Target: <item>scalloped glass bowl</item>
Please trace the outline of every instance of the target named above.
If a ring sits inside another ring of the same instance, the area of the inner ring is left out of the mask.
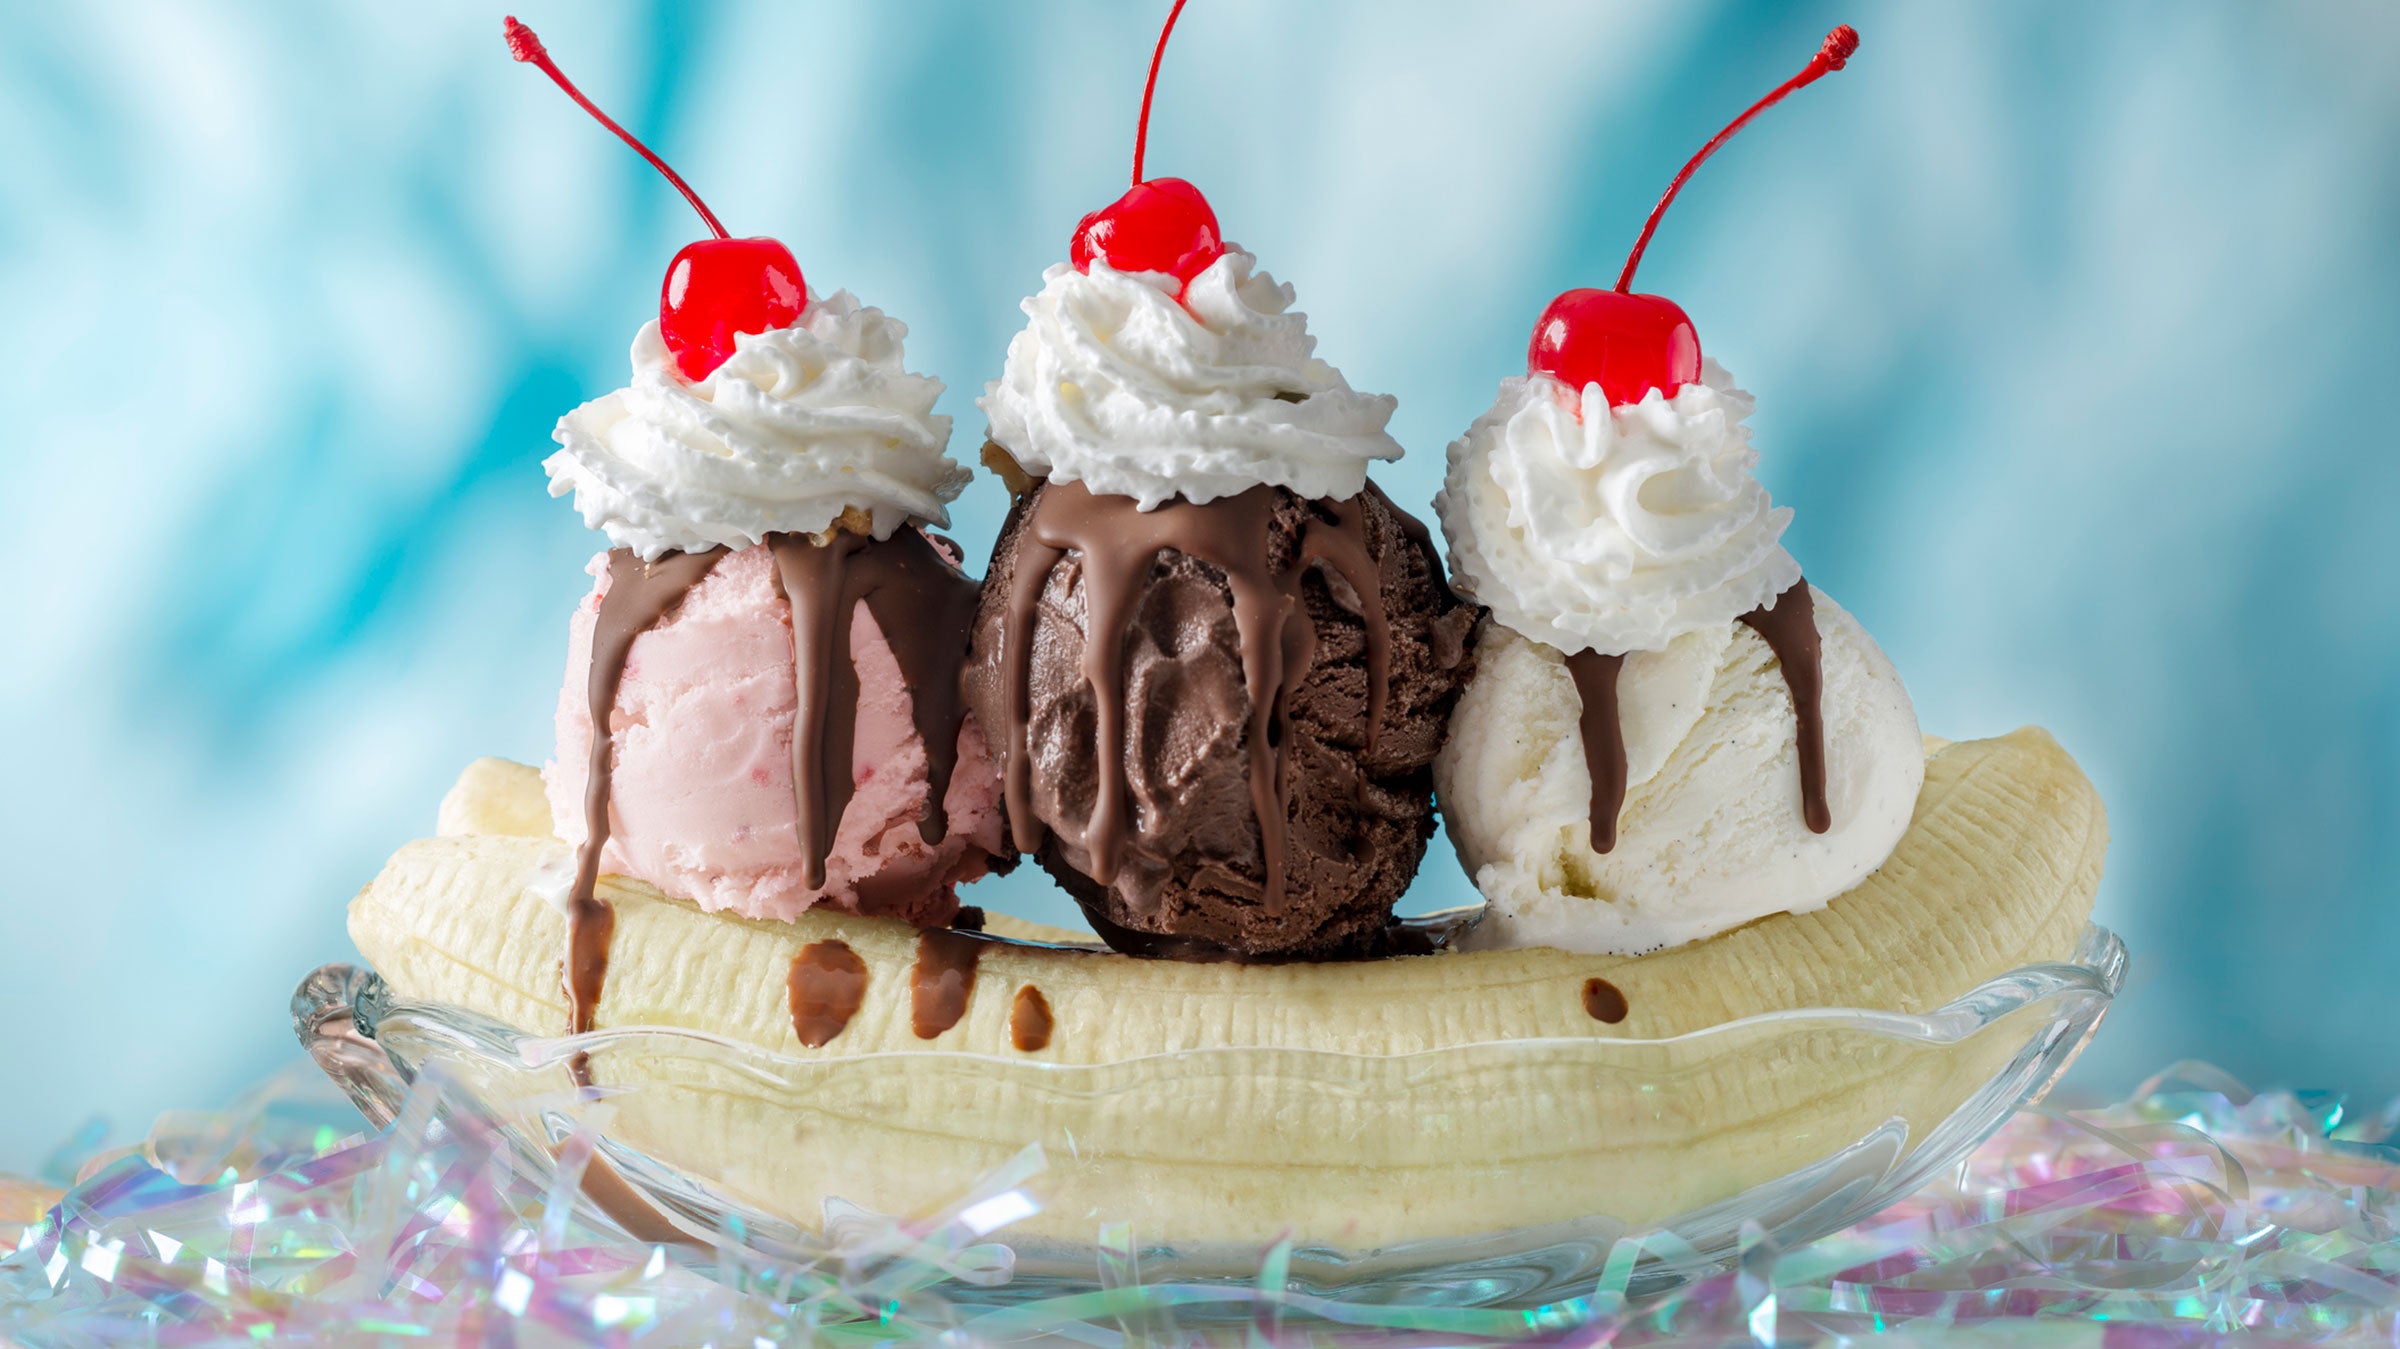
[[[1264,1249],[1290,1237],[1289,1287],[1359,1302],[1526,1306],[1589,1293],[1620,1240],[1646,1236],[1633,1290],[1670,1286],[1730,1261],[1748,1223],[1785,1248],[1843,1228],[1911,1191],[2048,1090],[2096,1029],[2121,984],[2126,956],[2115,935],[2091,926],[2069,961],[2016,968],[1922,1017],[1844,1008],[1779,1011],[1664,1040],[1547,1039],[1478,1044],[1400,1056],[1209,1048],[1086,1067],[935,1051],[800,1060],[675,1027],[620,1028],[574,1037],[535,1037],[466,1010],[398,1001],[372,972],[337,964],[315,971],[293,996],[295,1027],[314,1057],[378,1126],[392,1118],[415,1076],[432,1067],[502,1123],[526,1161],[539,1169],[570,1133],[587,1129],[633,1191],[603,1206],[631,1229],[663,1216],[682,1229],[788,1260],[820,1256],[861,1213],[925,1216],[977,1193],[1013,1196],[983,1212],[1007,1256],[976,1294],[985,1303],[1100,1288],[1137,1266],[1142,1281],[1257,1281]],[[1209,1125],[1236,1113],[1265,1125],[1274,1153],[1232,1153]],[[600,1091],[571,1090],[566,1064],[587,1054]],[[1020,1129],[972,1128],[1001,1106]],[[1509,1159],[1495,1162],[1477,1141],[1504,1138]]]

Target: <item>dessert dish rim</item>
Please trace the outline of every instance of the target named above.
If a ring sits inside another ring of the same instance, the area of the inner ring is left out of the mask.
[[[1947,1050],[2031,1008],[2038,1022],[2017,1017],[2009,1058],[1938,1119],[1894,1116],[1855,1139],[1834,1139],[1819,1157],[1784,1174],[1664,1220],[1631,1226],[1600,1212],[1578,1219],[1350,1247],[1313,1241],[1260,1265],[1269,1243],[1142,1243],[1141,1282],[1256,1285],[1271,1273],[1287,1286],[1373,1305],[1532,1306],[1585,1294],[1631,1243],[1628,1294],[1645,1297],[1725,1269],[1752,1236],[1785,1248],[1846,1226],[1904,1196],[2047,1094],[2095,1034],[2123,983],[2128,954],[2113,932],[2088,922],[2070,959],[2022,965],[1983,982],[1927,1017],[1821,1008],[1755,1016],[1660,1041],[1548,1037],[1486,1042],[1397,1055],[1224,1046],[1096,1064],[1061,1065],[939,1050],[800,1060],[746,1045],[717,1063],[777,1060],[793,1068],[874,1070],[881,1059],[933,1057],[967,1070],[1013,1064],[1049,1086],[1145,1061],[1196,1063],[1281,1061],[1319,1070],[1305,1075],[1330,1090],[1351,1091],[1321,1069],[1346,1061],[1421,1064],[1438,1055],[1489,1059],[1501,1052],[1578,1052],[1596,1069],[1613,1057],[1722,1036],[1726,1027],[1840,1029]],[[317,1063],[378,1128],[398,1112],[417,1075],[359,1027],[397,1016],[445,1036],[445,1052],[472,1052],[498,1027],[492,1047],[539,1048],[547,1065],[575,1051],[662,1034],[714,1052],[725,1040],[675,1027],[600,1031],[577,1037],[535,1037],[461,1009],[393,1001],[371,969],[335,962],[310,973],[292,997],[295,1030]],[[714,1182],[609,1139],[604,1126],[595,1145],[645,1200],[730,1242],[771,1258],[808,1258],[809,1232],[724,1198]],[[994,1275],[945,1284],[945,1295],[967,1305],[1024,1306],[1055,1295],[1098,1291],[1092,1258],[1107,1266],[1109,1232],[1095,1228],[1100,1245],[1003,1229],[978,1239],[1003,1243]],[[562,1092],[536,1099],[547,1144],[523,1139],[539,1153],[560,1145]],[[466,1089],[476,1108],[491,1109],[462,1073],[437,1070],[446,1089]],[[1138,1089],[1159,1079],[1137,1075],[1123,1082],[1093,1084],[1099,1094]],[[996,1174],[962,1191],[964,1204],[992,1189]],[[602,1100],[632,1089],[602,1087],[581,1095]],[[828,1200],[828,1223],[841,1211],[872,1215]],[[538,1066],[509,1053],[510,1070]]]

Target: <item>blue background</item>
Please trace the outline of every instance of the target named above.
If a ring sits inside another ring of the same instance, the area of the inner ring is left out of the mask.
[[[1362,388],[1397,392],[1406,460],[1377,474],[1403,504],[1427,507],[1448,442],[1519,365],[1531,319],[1559,288],[1609,283],[1643,213],[1686,154],[1846,18],[1865,34],[1856,62],[1759,122],[1703,172],[1660,234],[1642,280],[1686,305],[1707,347],[1757,393],[1764,479],[1797,512],[1793,551],[1890,649],[1929,729],[1965,737],[2041,721],[2081,757],[2111,802],[2116,840],[2101,908],[2138,954],[2132,989],[2078,1074],[2088,1091],[2116,1091],[2177,1056],[2205,1056],[2256,1082],[2399,1091],[2400,603],[2394,600],[2392,383],[2400,362],[2400,10],[2374,5],[1494,4],[1197,0],[1163,76],[1151,168],[1201,183],[1234,237],[1296,287],[1326,354]],[[538,471],[557,415],[619,382],[667,258],[699,229],[666,186],[501,47],[498,8],[442,5],[0,3],[0,522],[11,543],[0,692],[0,1169],[24,1169],[95,1112],[133,1133],[160,1107],[211,1104],[292,1054],[282,1007],[302,972],[348,952],[341,907],[476,754],[544,758],[568,615],[594,542]],[[1121,191],[1143,65],[1163,3],[583,5],[534,0],[523,11],[578,81],[678,164],[736,231],[783,237],[819,287],[843,287],[909,321],[912,365],[946,378],[963,459],[983,426],[972,402],[1077,217]],[[1003,494],[980,480],[956,513],[970,553],[989,548]],[[1417,900],[1456,901],[1468,887],[1438,843]]]

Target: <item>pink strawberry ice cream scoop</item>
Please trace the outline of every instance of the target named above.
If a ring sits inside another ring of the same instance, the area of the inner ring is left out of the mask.
[[[632,640],[612,719],[614,763],[600,870],[643,880],[709,910],[787,921],[819,903],[931,925],[947,924],[957,908],[954,886],[985,874],[1005,852],[999,774],[974,719],[962,719],[935,822],[926,819],[939,769],[922,733],[918,697],[943,698],[944,689],[914,687],[874,610],[908,614],[917,597],[904,593],[888,606],[859,598],[850,610],[845,658],[855,676],[847,803],[837,788],[819,798],[838,805],[818,884],[810,884],[794,770],[794,738],[811,685],[795,663],[793,590],[797,575],[783,549],[761,543],[724,554],[670,614]],[[601,603],[611,584],[608,553],[589,567],[598,584],[572,618],[568,666],[557,717],[557,757],[544,771],[558,835],[580,849],[586,837],[584,808],[592,730],[587,684]],[[858,539],[859,556],[898,545],[931,551],[922,534],[910,528],[881,543]],[[849,692],[850,680],[820,677],[816,688]]]

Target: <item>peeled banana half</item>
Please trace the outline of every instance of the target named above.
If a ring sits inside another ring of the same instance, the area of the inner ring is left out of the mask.
[[[1912,827],[1880,870],[1820,911],[1767,918],[1694,944],[1631,959],[1538,949],[1436,954],[1337,964],[1181,964],[1052,945],[1089,939],[994,918],[988,938],[925,936],[897,921],[814,911],[789,924],[710,914],[624,877],[599,884],[616,917],[596,1026],[696,1032],[721,1052],[681,1053],[691,1034],[628,1035],[591,1053],[588,1071],[610,1099],[609,1134],[756,1207],[813,1227],[831,1198],[902,1216],[941,1208],[1034,1141],[1046,1146],[1045,1207],[1016,1232],[1088,1243],[1102,1223],[1129,1223],[1140,1240],[1247,1242],[1278,1232],[1348,1250],[1606,1217],[1636,1226],[1694,1210],[1810,1163],[1898,1119],[1913,1144],[2010,1060],[2025,1038],[1997,1025],[1961,1044],[1934,1045],[1781,1012],[1823,1007],[1926,1013],[2014,967],[2070,958],[2088,921],[2107,843],[2104,810],[2084,774],[2045,732],[2027,728],[2000,739],[1934,745]],[[470,767],[442,805],[439,836],[405,845],[349,907],[349,932],[399,1000],[462,1007],[543,1037],[563,1032],[565,921],[550,899],[568,850],[554,838],[536,772],[487,759]],[[856,973],[831,1001],[795,964]]]

